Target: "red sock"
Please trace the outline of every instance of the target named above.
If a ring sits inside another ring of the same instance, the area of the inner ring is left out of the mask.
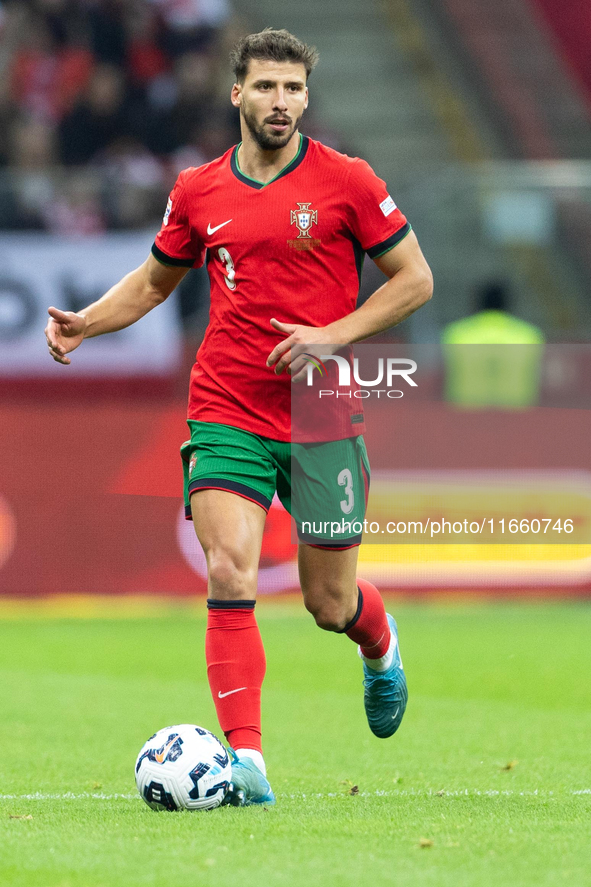
[[[348,637],[360,646],[362,654],[366,657],[372,659],[379,659],[387,653],[390,641],[390,631],[382,598],[377,588],[366,580],[358,579],[357,583],[359,590],[359,601],[357,613],[352,622],[344,630]]]
[[[266,668],[265,654],[254,612],[255,601],[226,601],[208,600],[208,618],[205,644],[208,678],[220,725],[229,744],[234,748],[250,748],[261,752],[261,690]]]

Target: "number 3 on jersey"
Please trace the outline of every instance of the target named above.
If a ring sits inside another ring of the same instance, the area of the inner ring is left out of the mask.
[[[344,492],[348,499],[340,501],[340,507],[344,514],[350,514],[354,506],[354,495],[352,483],[352,475],[350,470],[347,468],[341,471],[338,476],[338,484],[345,487]]]
[[[232,291],[236,289],[235,276],[235,270],[234,263],[227,249],[221,246],[218,251],[218,255],[225,267],[224,279],[227,287]]]

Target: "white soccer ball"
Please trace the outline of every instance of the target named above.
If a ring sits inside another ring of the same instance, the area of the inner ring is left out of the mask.
[[[135,766],[136,784],[141,796],[153,810],[199,810],[215,808],[223,802],[231,779],[231,763],[226,749],[213,733],[195,725],[183,724],[161,729],[146,742],[140,751]]]

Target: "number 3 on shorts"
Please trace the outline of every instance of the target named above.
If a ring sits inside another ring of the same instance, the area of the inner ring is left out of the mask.
[[[345,487],[344,492],[348,499],[340,501],[340,507],[344,514],[350,514],[354,506],[354,494],[352,484],[352,476],[351,472],[347,467],[338,474],[338,484]]]

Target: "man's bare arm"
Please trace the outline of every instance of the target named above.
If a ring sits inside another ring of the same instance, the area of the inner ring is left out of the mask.
[[[48,309],[50,317],[45,333],[50,354],[56,361],[66,365],[71,362],[66,355],[77,347],[84,339],[123,329],[134,323],[167,298],[187,272],[188,268],[163,265],[150,254],[148,259],[139,267],[125,276],[100,299],[78,313],[62,311],[52,307]]]
[[[271,318],[272,326],[287,337],[276,346],[267,359],[267,366],[275,366],[275,372],[279,374],[289,367],[298,352],[298,345],[344,345],[360,341],[384,331],[401,322],[432,297],[433,281],[430,269],[421,251],[414,232],[410,232],[400,243],[375,261],[378,266],[389,278],[362,306],[344,317],[322,328],[315,328],[302,325],[286,324]]]
[[[414,232],[411,232],[396,246],[374,261],[389,279],[377,290],[372,294],[362,306],[350,314],[327,326],[324,331],[329,334],[328,342],[339,344],[349,344],[360,341],[382,332],[400,323],[431,298],[433,290],[433,280],[431,271],[423,255]]]

